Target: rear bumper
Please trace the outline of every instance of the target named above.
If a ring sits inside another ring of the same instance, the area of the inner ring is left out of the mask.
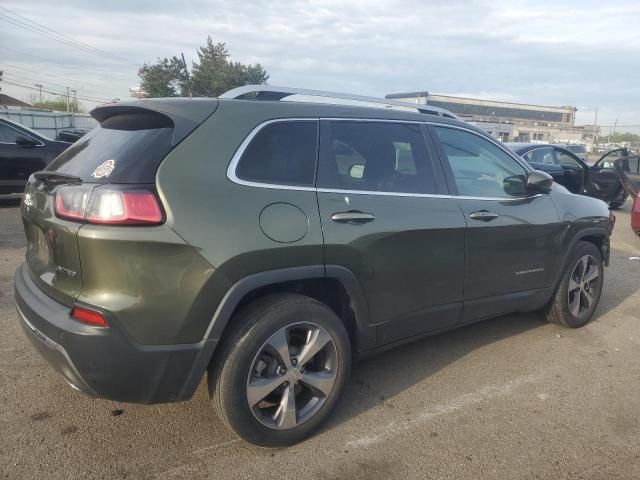
[[[85,325],[69,317],[70,308],[50,298],[39,289],[30,278],[27,266],[23,263],[14,275],[15,298],[21,324],[28,338],[41,355],[75,388],[90,395],[124,402],[145,403],[160,403],[187,400],[193,395],[209,363],[217,344],[216,340],[203,341],[196,344],[164,345],[140,345],[131,340],[118,326],[116,322],[110,322],[110,327],[105,329]]]

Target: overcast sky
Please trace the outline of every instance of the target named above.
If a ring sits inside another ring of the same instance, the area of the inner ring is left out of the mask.
[[[369,0],[282,1],[278,0],[211,1],[127,0],[96,1],[2,0],[0,7],[0,64],[6,80],[25,85],[42,84],[53,93],[75,87],[81,96],[99,99],[126,98],[138,82],[137,69],[142,63],[184,52],[188,63],[208,35],[226,43],[233,59],[248,63],[260,62],[269,72],[270,84],[341,91],[378,96],[393,92],[422,91],[549,105],[572,105],[578,107],[578,123],[593,123],[595,107],[599,107],[598,124],[640,125],[640,1],[484,0],[469,1]],[[2,20],[11,14],[2,7],[115,56],[111,58],[81,51]],[[1,91],[22,99],[34,92],[4,83]],[[82,100],[89,108],[97,103]],[[619,130],[640,131],[619,126]]]

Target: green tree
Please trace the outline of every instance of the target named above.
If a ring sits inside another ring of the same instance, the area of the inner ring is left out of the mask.
[[[191,84],[191,90],[194,96],[216,97],[228,90],[241,86],[252,84],[265,84],[269,77],[265,69],[259,64],[246,65],[231,60],[230,55],[224,43],[214,43],[209,35],[206,45],[199,48],[197,54],[199,59],[192,64]],[[139,69],[138,74],[141,80],[140,87],[147,97],[167,97],[180,95],[185,97],[189,94],[186,75],[183,65],[179,57],[175,56],[171,58],[158,59],[155,64],[145,64]]]
[[[175,56],[170,59],[166,58],[162,59],[158,58],[156,63],[152,64],[145,63],[138,71],[138,75],[141,80],[140,87],[147,97],[169,97],[184,94],[184,84],[186,79],[184,73],[184,69],[181,60]]]
[[[206,46],[200,47],[197,53],[199,61],[193,62],[192,73],[192,88],[194,95],[216,97],[228,90],[241,86],[253,84],[265,84],[270,76],[260,64],[246,65],[239,62],[231,61],[229,53],[224,43],[214,43],[209,35]]]
[[[628,132],[620,132],[610,136],[610,143],[630,143],[635,144],[640,143],[640,135],[635,134]]]

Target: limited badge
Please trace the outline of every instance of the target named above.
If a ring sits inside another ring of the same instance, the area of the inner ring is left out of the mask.
[[[95,178],[99,178],[108,177],[115,168],[115,160],[109,159],[104,162],[96,168],[93,172],[91,176]]]

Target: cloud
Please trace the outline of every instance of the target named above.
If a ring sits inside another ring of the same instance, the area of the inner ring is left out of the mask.
[[[591,122],[597,106],[601,121],[640,125],[640,88],[635,79],[640,68],[640,37],[634,33],[640,17],[640,6],[633,0],[621,2],[512,0],[508,3],[485,0],[450,2],[410,0],[350,1],[337,0],[283,1],[250,0],[243,2],[195,0],[179,4],[165,0],[140,0],[100,2],[74,1],[17,3],[9,0],[5,7],[81,41],[131,60],[125,63],[80,52],[4,23],[0,32],[0,62],[72,78],[87,94],[126,97],[129,87],[137,83],[137,67],[144,62],[184,52],[187,59],[194,59],[196,50],[210,34],[216,41],[225,41],[234,59],[266,66],[273,84],[381,95],[392,92],[423,90],[441,93],[466,92],[474,96],[542,104],[578,106],[578,121]],[[44,83],[55,78],[27,74],[19,77],[31,83]],[[45,62],[4,50],[3,45],[50,60]],[[18,71],[7,67],[5,71],[17,76]]]

